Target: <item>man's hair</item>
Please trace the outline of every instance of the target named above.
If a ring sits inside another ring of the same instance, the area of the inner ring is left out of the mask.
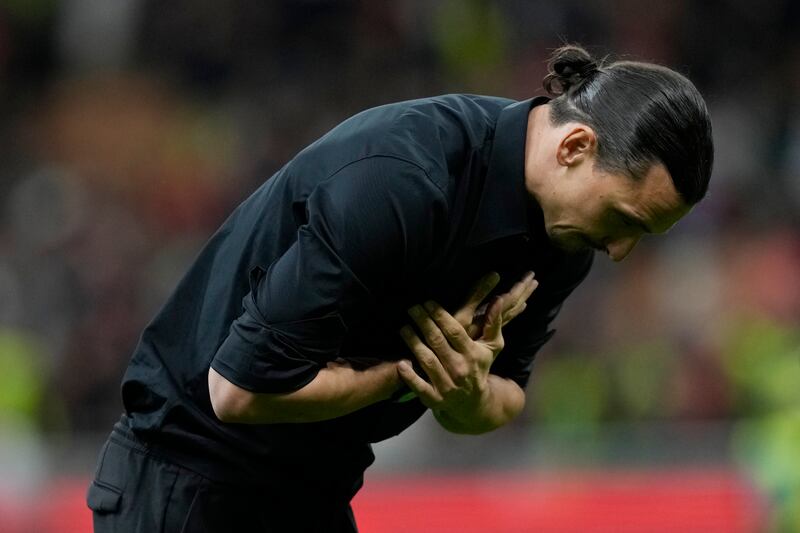
[[[596,130],[598,142],[597,166],[603,171],[624,173],[636,179],[642,177],[653,164],[663,163],[672,178],[675,187],[682,199],[689,205],[699,202],[706,193],[713,163],[713,146],[711,122],[705,102],[695,86],[685,77],[665,67],[649,63],[622,61],[604,64],[603,60],[596,60],[584,49],[574,44],[555,49],[548,64],[549,73],[543,80],[544,87],[554,99],[550,102],[552,123],[557,125],[572,121],[584,123]]]

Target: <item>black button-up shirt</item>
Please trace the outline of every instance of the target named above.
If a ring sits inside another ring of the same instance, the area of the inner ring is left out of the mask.
[[[467,95],[448,95],[381,106],[351,117],[305,149],[238,207],[205,247],[162,310],[144,332],[122,383],[128,425],[168,456],[220,478],[242,478],[279,463],[307,464],[333,457],[343,470],[360,473],[372,459],[368,444],[401,432],[425,411],[420,401],[380,402],[341,418],[309,424],[240,425],[219,423],[211,408],[207,386],[209,365],[234,384],[253,392],[287,392],[306,385],[328,361],[341,357],[359,364],[410,357],[397,331],[407,322],[406,308],[430,298],[454,312],[478,278],[493,269],[502,275],[496,292],[504,292],[528,270],[534,270],[539,283],[524,312],[503,330],[506,344],[490,371],[526,386],[536,351],[550,338],[549,325],[565,299],[590,270],[592,252],[568,255],[551,246],[544,231],[542,212],[524,187],[524,155],[528,113],[547,98],[518,102],[501,98]]]

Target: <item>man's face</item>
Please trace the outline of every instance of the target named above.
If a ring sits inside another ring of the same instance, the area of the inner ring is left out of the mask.
[[[591,160],[579,170],[552,190],[547,206],[543,205],[546,230],[552,242],[566,251],[577,251],[592,247],[605,252],[616,262],[626,257],[645,233],[664,233],[689,211],[691,207],[686,205],[679,196],[665,167],[661,164],[653,165],[643,178],[635,180],[623,174],[608,173],[596,169]]]

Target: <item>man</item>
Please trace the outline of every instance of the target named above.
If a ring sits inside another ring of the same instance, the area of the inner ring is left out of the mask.
[[[625,62],[602,66],[579,47],[564,47],[555,52],[544,84],[551,96],[520,102],[484,96],[450,95],[378,107],[350,118],[304,150],[240,206],[210,240],[163,309],[144,332],[122,383],[125,413],[105,445],[88,496],[98,531],[355,531],[349,501],[361,486],[363,471],[374,460],[369,444],[400,433],[429,407],[443,428],[460,433],[482,433],[506,424],[521,411],[534,354],[552,335],[549,325],[565,299],[589,272],[594,249],[621,261],[645,233],[663,233],[705,195],[712,164],[711,126],[704,102],[690,81],[662,66]]]

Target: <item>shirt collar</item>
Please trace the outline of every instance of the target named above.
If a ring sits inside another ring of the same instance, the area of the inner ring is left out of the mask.
[[[475,246],[500,238],[522,233],[537,233],[543,229],[543,222],[540,209],[525,187],[524,171],[525,147],[529,112],[534,107],[548,102],[549,98],[542,96],[514,103],[502,109],[497,120],[492,148],[483,189],[474,224],[467,239],[467,245]]]

